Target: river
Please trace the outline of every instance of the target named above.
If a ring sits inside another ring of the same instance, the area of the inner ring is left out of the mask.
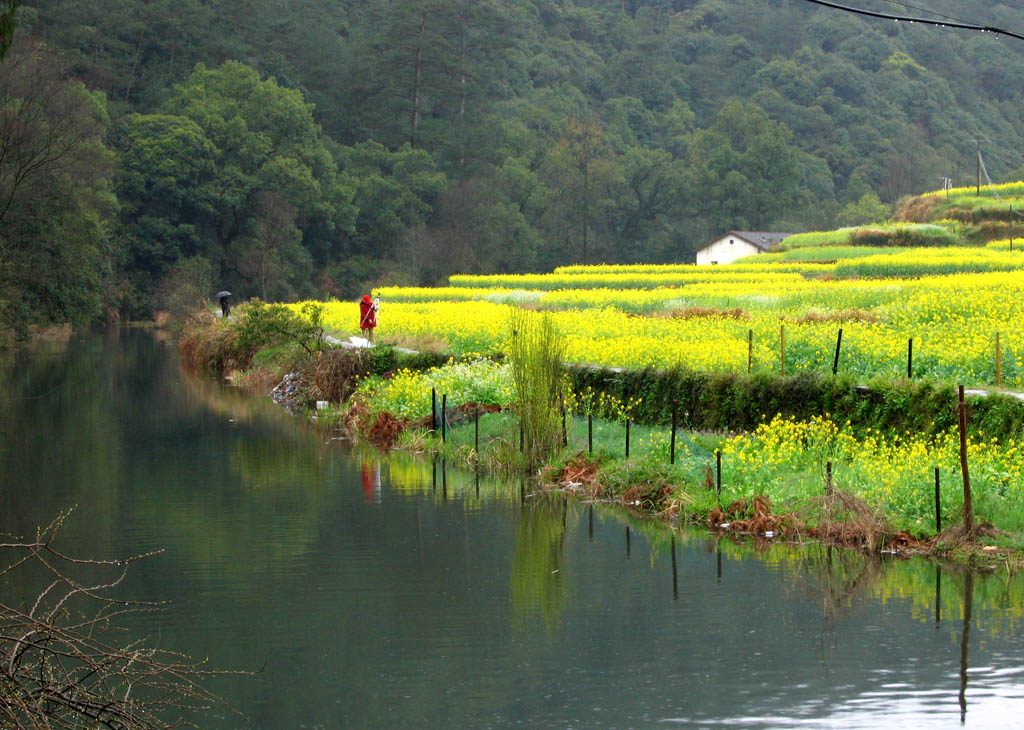
[[[880,560],[817,545],[795,547],[720,540],[700,530],[675,532],[609,507],[544,496],[421,457],[380,457],[288,415],[268,401],[181,372],[174,348],[145,331],[129,329],[5,355],[0,365],[0,532],[25,535],[74,505],[60,543],[76,555],[107,559],[162,549],[133,566],[123,591],[140,600],[171,600],[166,611],[130,616],[128,629],[223,668],[263,671],[214,681],[214,689],[242,714],[219,709],[198,718],[203,728],[294,728],[1011,727],[1024,699],[1024,586],[1019,576],[977,575],[919,560]]]

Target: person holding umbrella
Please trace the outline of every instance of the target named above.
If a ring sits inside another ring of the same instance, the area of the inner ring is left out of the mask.
[[[376,316],[377,306],[371,298],[370,294],[365,294],[360,302],[360,328],[365,338],[371,343],[373,343],[373,331],[376,326]]]
[[[218,293],[214,296],[220,302],[223,318],[227,318],[229,316],[230,308],[230,298],[232,294],[226,290]]]

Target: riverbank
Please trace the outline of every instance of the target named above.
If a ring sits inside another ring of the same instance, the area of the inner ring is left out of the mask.
[[[872,384],[866,389],[841,378],[819,378],[806,373],[790,378],[721,376],[683,371],[618,371],[571,368],[571,393],[561,450],[533,476],[538,489],[559,490],[590,500],[611,501],[669,521],[705,525],[710,529],[778,539],[826,541],[863,550],[932,555],[980,566],[1019,565],[1022,555],[1017,515],[1011,517],[986,496],[971,535],[957,525],[956,475],[945,469],[939,531],[922,517],[928,505],[894,505],[867,495],[862,485],[875,477],[851,458],[864,441],[915,430],[930,438],[944,432],[951,388],[926,382]],[[258,315],[239,310],[230,322],[199,318],[181,334],[183,358],[193,369],[223,374],[256,392],[267,393],[287,375],[288,407],[384,447],[436,453],[488,471],[516,473],[519,467],[516,420],[493,393],[457,394],[451,386],[438,392],[435,409],[446,416],[430,418],[431,390],[409,374],[444,371],[443,353],[410,354],[388,347],[348,350],[329,347],[315,319],[289,318],[285,310],[266,306]],[[974,441],[1019,430],[1022,417],[1016,400],[998,397],[971,400]],[[382,408],[372,399],[375,383],[409,387],[402,397],[412,408]],[[925,479],[919,487],[910,485],[899,498],[925,502]],[[1002,487],[1019,493],[1019,474],[1005,477]],[[767,454],[764,443],[789,444]],[[678,427],[673,448],[671,423],[673,411]]]

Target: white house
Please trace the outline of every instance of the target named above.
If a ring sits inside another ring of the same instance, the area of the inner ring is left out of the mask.
[[[765,232],[737,231],[733,230],[707,244],[696,252],[696,265],[706,265],[727,264],[746,256],[763,253],[771,250],[777,246],[780,242],[791,234],[780,232]]]

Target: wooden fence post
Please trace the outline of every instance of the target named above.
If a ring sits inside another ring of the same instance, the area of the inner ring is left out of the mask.
[[[959,385],[958,391],[959,434],[960,438],[960,458],[963,482],[964,500],[964,523],[966,532],[970,534],[973,530],[973,522],[974,518],[969,475],[967,455],[967,418],[964,391],[964,385]]]
[[[838,367],[843,330],[841,327],[838,331],[835,353],[832,371],[833,375],[837,375],[837,371]]]

